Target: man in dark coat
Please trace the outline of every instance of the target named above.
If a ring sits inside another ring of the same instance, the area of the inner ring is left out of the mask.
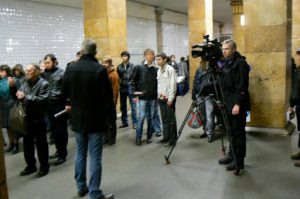
[[[225,61],[223,69],[222,87],[224,94],[224,101],[227,113],[230,130],[232,137],[232,141],[231,146],[229,152],[227,156],[219,160],[219,164],[229,164],[226,169],[229,171],[244,169],[244,159],[246,155],[246,133],[245,129],[246,125],[246,115],[250,108],[250,98],[248,90],[249,84],[249,74],[250,68],[246,61],[245,57],[241,56],[236,50],[236,43],[232,40],[225,40],[223,44],[222,48]],[[234,162],[234,153],[236,157],[236,162]]]
[[[63,79],[64,71],[56,65],[58,65],[57,59],[54,54],[49,54],[44,57],[44,61],[45,69],[41,76],[48,81],[50,90],[49,101],[49,108],[47,114],[50,124],[51,133],[54,139],[55,144],[56,148],[56,153],[50,156],[50,159],[57,159],[54,165],[60,165],[66,161],[67,154],[68,132],[67,128],[68,116],[67,114],[62,115],[56,118],[55,119],[55,114],[63,110],[64,110],[66,103],[66,99],[63,93]]]
[[[103,66],[99,64],[95,56],[97,52],[97,45],[95,41],[87,38],[82,45],[82,55],[79,61],[69,65],[65,71],[64,80],[64,92],[69,100],[71,106],[66,106],[66,110],[71,112],[71,121],[72,129],[76,135],[76,145],[75,176],[78,192],[78,196],[82,197],[88,193],[91,199],[98,199],[113,198],[113,195],[108,196],[104,196],[102,190],[100,189],[102,170],[103,133],[106,131],[107,122],[110,117],[107,113],[111,113],[113,106],[113,96],[111,87],[107,72]],[[87,152],[89,152],[90,162],[90,179],[89,184],[87,187],[86,176],[86,166]]]
[[[36,164],[36,160],[34,156],[35,152],[35,146],[36,146],[38,157],[40,164],[40,169],[36,176],[41,177],[47,175],[49,170],[49,164],[48,162],[49,152],[46,133],[46,125],[44,120],[47,108],[48,108],[49,86],[47,81],[40,77],[40,69],[38,65],[34,64],[31,64],[26,67],[26,80],[17,91],[17,87],[15,85],[13,80],[10,81],[11,89],[11,93],[16,96],[18,100],[22,101],[25,105],[26,115],[26,124],[27,126],[26,135],[24,135],[24,155],[27,166],[20,174],[22,176],[28,175],[33,173],[37,171]]]

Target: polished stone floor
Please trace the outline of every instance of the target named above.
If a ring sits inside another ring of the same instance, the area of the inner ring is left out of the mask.
[[[186,127],[171,159],[171,165],[166,166],[163,156],[170,150],[156,143],[157,138],[150,144],[143,143],[141,147],[134,146],[135,133],[131,128],[118,130],[117,145],[104,148],[104,159],[102,189],[107,193],[113,192],[116,199],[300,199],[300,168],[295,168],[290,158],[291,153],[296,151],[296,133],[290,138],[284,136],[265,134],[248,134],[246,168],[242,175],[238,177],[225,170],[224,166],[218,165],[217,160],[221,155],[221,142],[218,140],[210,144],[205,140],[201,140],[194,137],[200,134],[200,130],[194,130]],[[70,199],[76,195],[74,176],[74,156],[75,146],[74,135],[70,132],[69,157],[65,164],[58,166],[51,166],[49,175],[39,179],[32,176],[24,177],[19,177],[19,173],[25,166],[22,152],[16,155],[6,154],[6,164],[10,198],[15,199]],[[190,104],[189,96],[178,99],[177,108],[177,116],[179,126]],[[51,153],[55,151],[54,146],[50,146]]]

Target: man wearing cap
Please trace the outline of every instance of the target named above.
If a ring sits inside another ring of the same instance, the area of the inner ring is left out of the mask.
[[[297,127],[299,132],[300,130],[300,69],[299,65],[300,61],[300,49],[299,47],[296,51],[296,57],[295,59],[296,65],[297,66],[292,69],[292,80],[290,98],[290,105],[289,112],[293,112],[294,111],[296,112],[297,120]],[[291,159],[296,160],[300,160],[300,150],[299,152],[291,156]],[[296,168],[297,167],[300,167],[300,161],[299,161],[295,163]],[[299,149],[300,147],[300,135],[299,133],[298,144]]]

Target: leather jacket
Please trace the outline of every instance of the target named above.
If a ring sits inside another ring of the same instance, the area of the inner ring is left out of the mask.
[[[42,76],[49,84],[49,91],[50,89],[49,100],[52,101],[60,101],[64,102],[65,100],[65,98],[63,94],[63,81],[64,71],[61,69],[57,67],[55,67],[49,70],[46,69],[42,75]]]
[[[48,82],[39,76],[37,79],[33,81],[29,80],[25,81],[18,90],[25,93],[24,103],[26,108],[27,118],[28,122],[32,123],[36,123],[43,122],[44,120],[45,113],[48,107],[48,98],[50,93],[49,86]],[[16,91],[17,93],[17,89],[18,88],[14,87],[10,90],[12,91],[12,95],[15,96]]]
[[[117,71],[119,76],[119,80],[120,90],[122,91],[124,91],[122,90],[127,91],[130,81],[131,78],[133,73],[134,66],[133,64],[129,62],[126,69],[125,68],[123,64],[123,63],[119,65],[118,64]]]

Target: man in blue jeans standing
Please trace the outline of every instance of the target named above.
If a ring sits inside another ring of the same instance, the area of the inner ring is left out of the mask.
[[[154,64],[155,55],[154,51],[150,49],[146,49],[144,53],[145,57],[145,63],[137,66],[134,69],[131,81],[132,93],[137,97],[139,97],[139,113],[137,126],[136,133],[136,145],[140,147],[142,143],[141,141],[143,130],[143,126],[145,118],[147,117],[148,126],[147,137],[147,143],[152,143],[152,133],[154,132],[155,118],[157,114],[157,69]]]
[[[117,67],[117,71],[119,76],[120,94],[120,107],[122,114],[121,118],[122,122],[122,125],[118,128],[124,128],[128,127],[127,103],[127,98],[128,96],[131,108],[131,114],[133,129],[136,129],[137,124],[136,111],[136,104],[133,100],[133,96],[131,92],[131,88],[129,84],[129,82],[131,78],[134,67],[134,66],[130,61],[129,63],[130,57],[130,53],[124,50],[121,54],[122,63]]]
[[[101,183],[102,169],[103,134],[106,130],[107,122],[110,117],[110,114],[101,114],[104,113],[112,113],[113,105],[113,96],[107,72],[103,66],[99,64],[95,56],[97,52],[97,46],[95,41],[87,38],[82,45],[82,55],[78,62],[73,63],[68,66],[64,75],[64,93],[69,101],[70,105],[66,106],[66,110],[71,112],[71,121],[72,129],[76,134],[76,149],[75,172],[75,176],[78,192],[78,197],[83,197],[89,193],[90,199],[112,199],[115,197],[112,194],[105,196],[100,188]],[[89,153],[90,163],[89,173],[90,175],[89,183],[87,186],[86,177],[87,153]]]

